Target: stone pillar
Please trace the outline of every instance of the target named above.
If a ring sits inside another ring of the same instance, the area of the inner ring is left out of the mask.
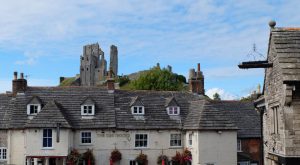
[[[45,165],[49,165],[49,158],[47,158],[49,157],[45,158]]]

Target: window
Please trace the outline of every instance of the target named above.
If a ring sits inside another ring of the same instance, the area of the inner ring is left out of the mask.
[[[242,148],[241,141],[240,139],[237,139],[237,150],[238,152],[242,152]]]
[[[41,105],[39,104],[28,104],[27,107],[27,114],[30,115],[36,115],[39,111],[40,113],[41,107]]]
[[[130,109],[132,110],[132,114],[139,115],[143,115],[144,113],[144,107],[142,106],[134,106]]]
[[[43,132],[43,148],[52,148],[52,129],[44,129]]]
[[[181,134],[171,134],[170,137],[170,146],[181,146]]]
[[[91,144],[91,132],[81,132],[81,143],[84,144]]]
[[[94,105],[82,105],[81,108],[81,115],[94,115],[94,111],[95,107]]]
[[[191,133],[187,136],[189,136],[188,139],[188,143],[191,147],[192,143],[192,133]]]
[[[273,123],[272,133],[277,134],[278,134],[279,130],[278,121],[278,112],[279,106],[276,106],[272,108],[273,116],[273,120],[272,125]]]
[[[180,113],[180,107],[176,106],[171,106],[167,108],[168,115],[179,115]]]
[[[146,134],[136,134],[135,137],[135,147],[147,147],[148,145],[148,135]]]
[[[7,158],[7,148],[1,147],[0,148],[0,160],[6,160]]]

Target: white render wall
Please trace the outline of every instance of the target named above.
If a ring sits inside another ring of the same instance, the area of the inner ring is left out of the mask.
[[[73,131],[65,129],[60,129],[60,142],[56,143],[56,130],[53,128],[53,149],[42,149],[42,139],[43,129],[28,129],[26,130],[12,130],[8,132],[8,142],[10,159],[9,164],[24,165],[26,156],[65,156],[69,153],[71,148],[76,148],[82,153],[86,151],[88,148],[93,150],[93,153],[96,159],[97,165],[109,164],[110,153],[116,148],[122,153],[122,159],[120,163],[125,165],[129,163],[130,160],[134,160],[141,151],[148,156],[148,164],[153,165],[157,164],[157,159],[162,153],[170,158],[175,155],[176,151],[182,152],[185,147],[189,148],[191,151],[193,156],[192,165],[204,165],[207,163],[215,163],[215,165],[230,165],[237,164],[237,158],[236,141],[237,143],[236,131],[223,131],[219,133],[215,131],[190,131],[184,132],[173,130],[162,130],[158,131],[154,130],[134,131],[113,131],[91,130],[79,130]],[[144,133],[148,134],[148,148],[135,148],[135,133]],[[170,134],[174,133],[182,133],[182,147],[170,147]],[[92,145],[81,144],[80,135],[82,131],[92,131]],[[189,147],[188,140],[188,133],[192,133],[192,145]]]
[[[176,151],[182,152],[183,147],[184,143],[184,135],[182,134],[182,147],[170,147],[170,134],[175,133],[182,133],[179,131],[126,131],[116,131],[114,132],[105,130],[103,134],[101,130],[98,131],[92,131],[92,145],[85,145],[81,144],[80,139],[80,131],[76,131],[74,138],[75,146],[76,149],[79,149],[80,152],[85,152],[87,148],[92,149],[96,159],[97,164],[109,164],[109,160],[111,152],[116,147],[122,154],[122,159],[120,163],[125,165],[129,163],[130,160],[134,160],[141,151],[148,156],[148,164],[155,165],[157,161],[157,159],[162,153],[170,158],[175,155]],[[135,148],[135,133],[144,133],[148,134],[148,148]]]
[[[193,165],[206,165],[206,163],[214,163],[214,165],[232,165],[237,164],[237,135],[236,131],[201,131],[199,132],[198,133],[198,146],[199,158],[199,162],[193,162]]]

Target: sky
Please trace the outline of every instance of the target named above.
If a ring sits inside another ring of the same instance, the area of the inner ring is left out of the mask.
[[[189,69],[197,67],[197,63],[201,63],[201,69],[205,77],[205,86],[206,94],[211,96],[217,91],[223,99],[231,100],[246,96],[254,90],[258,84],[263,84],[264,69],[241,70],[236,66],[241,62],[262,58],[259,53],[265,56],[267,52],[270,28],[267,23],[271,20],[275,20],[278,27],[299,27],[300,21],[300,16],[296,8],[300,6],[300,0],[291,0],[287,1],[281,0],[225,0],[174,0],[170,1],[162,0],[87,0],[83,1],[51,0],[44,1],[36,0],[12,0],[0,2],[0,92],[10,91],[14,71],[24,72],[30,86],[58,86],[60,76],[70,77],[79,73],[79,59],[84,45],[98,42],[105,54],[106,59],[109,60],[109,47],[113,44],[118,47],[119,57],[119,73],[123,75],[150,68],[158,63],[163,67],[171,64],[174,72],[187,76]],[[258,53],[253,53],[253,44],[255,44]]]

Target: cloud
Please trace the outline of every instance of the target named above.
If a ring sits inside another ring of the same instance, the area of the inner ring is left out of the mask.
[[[223,89],[217,88],[210,88],[212,89],[208,89],[205,94],[211,98],[212,99],[213,99],[213,95],[216,93],[218,93],[220,96],[222,101],[223,100],[237,100],[238,98],[239,97],[235,95],[228,92]]]
[[[22,65],[33,65],[37,63],[38,59],[42,56],[43,56],[43,52],[41,51],[36,51],[34,52],[28,51],[24,53],[25,59],[23,60],[19,60],[15,62],[15,64]]]

